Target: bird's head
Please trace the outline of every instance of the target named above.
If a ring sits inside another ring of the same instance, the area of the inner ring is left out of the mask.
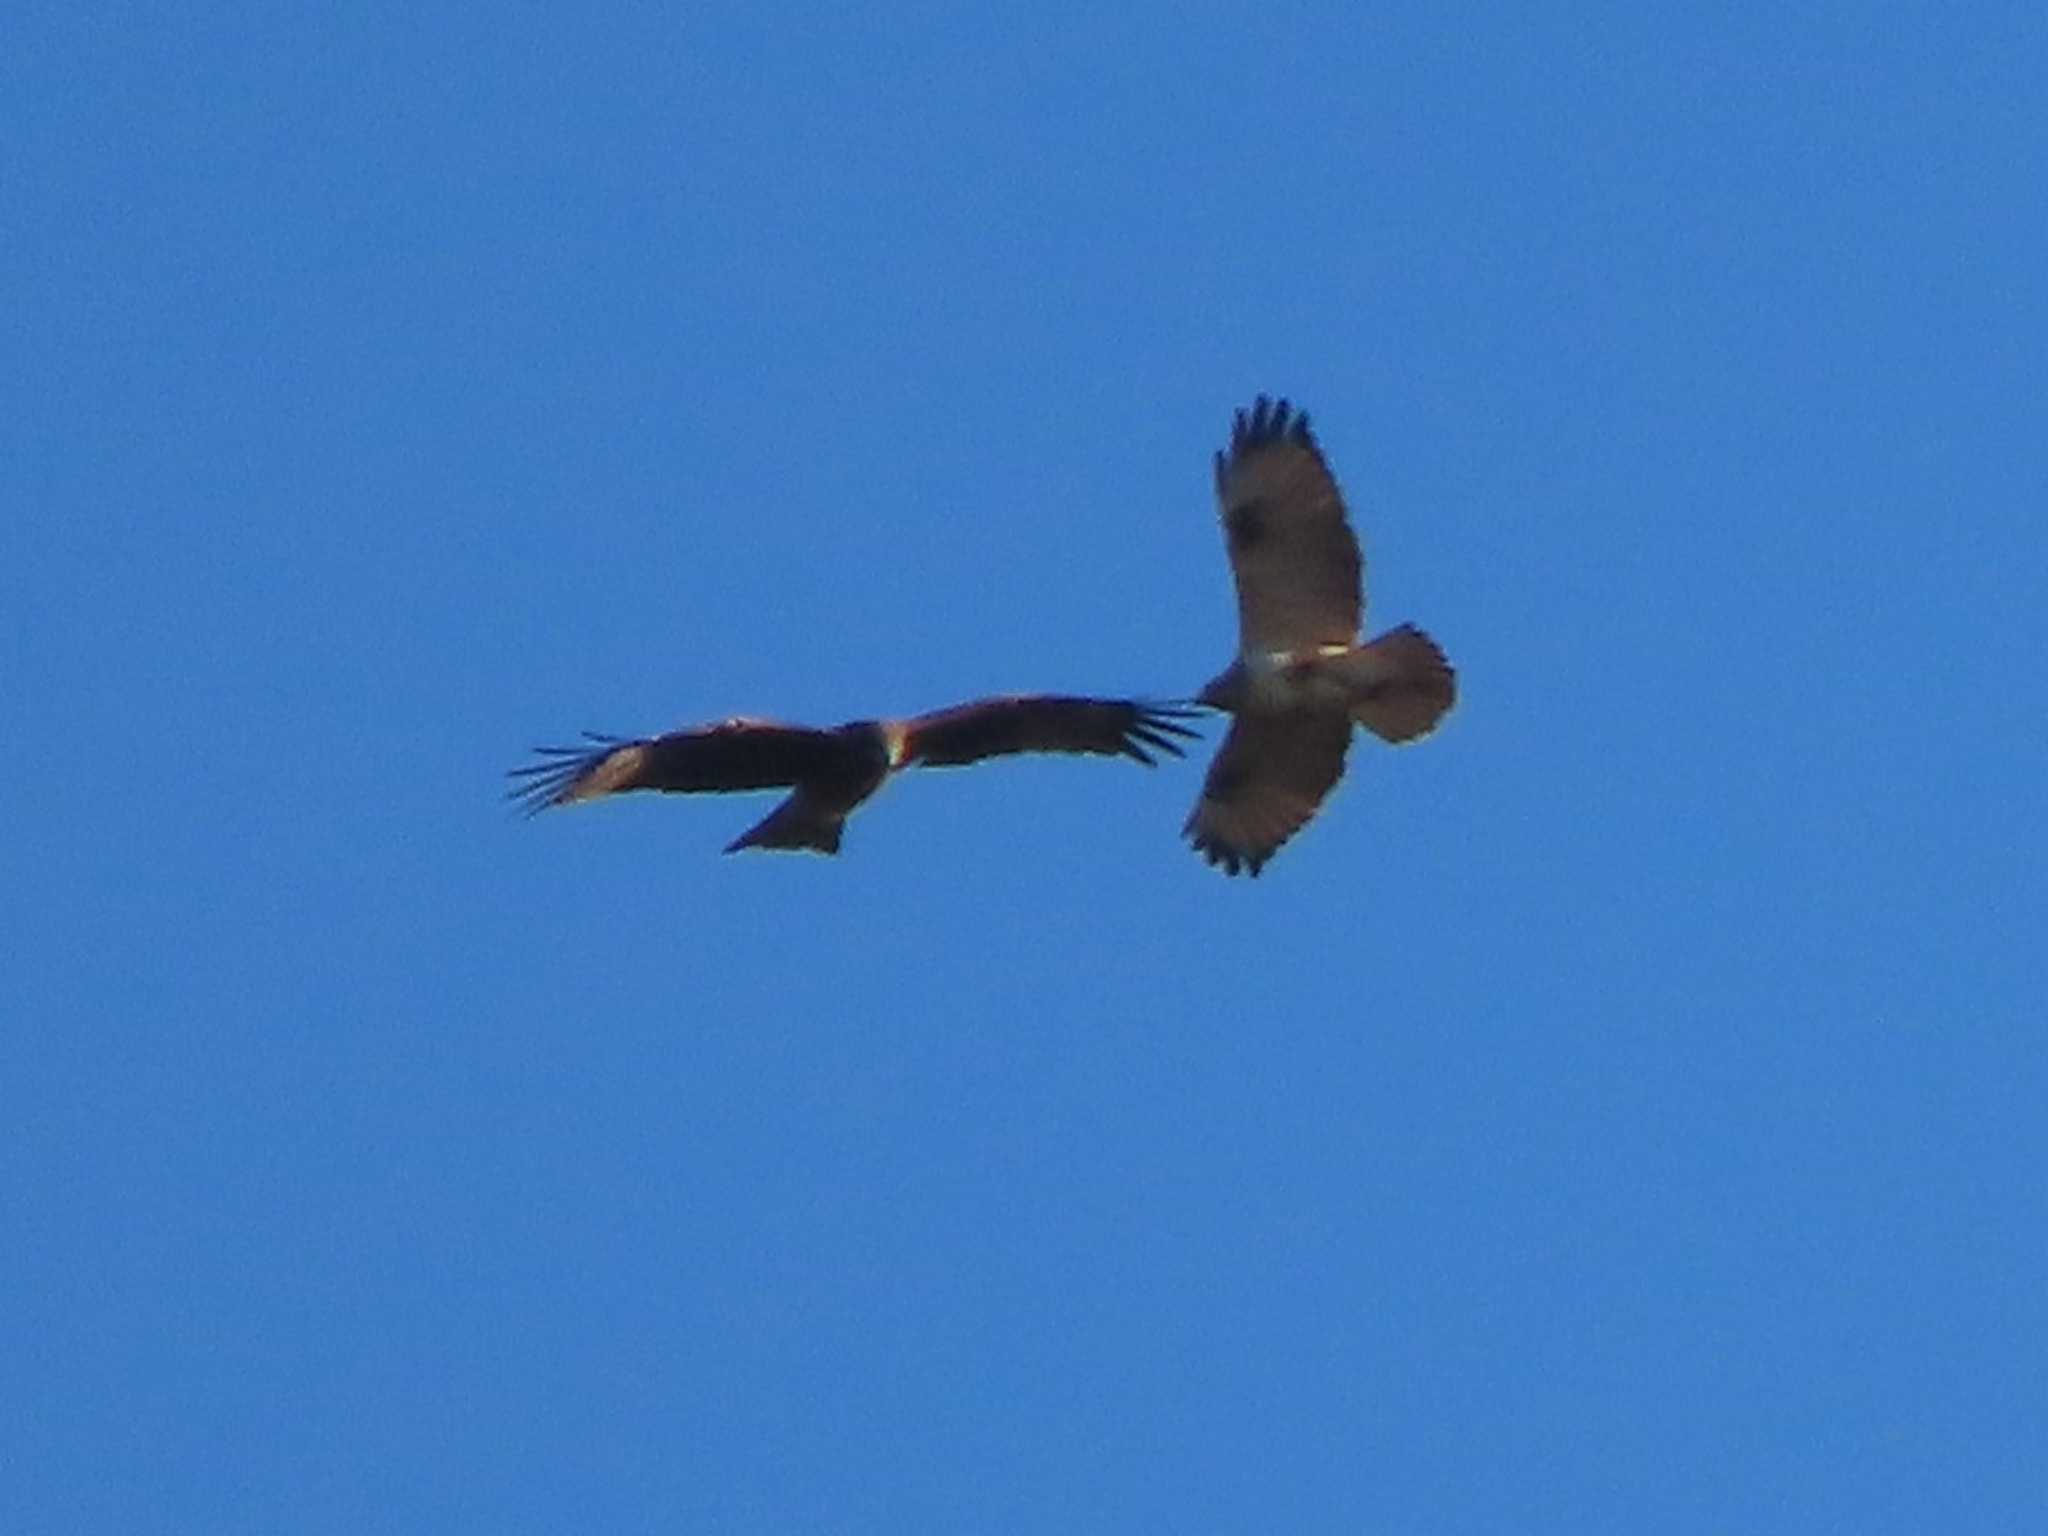
[[[1234,710],[1241,701],[1246,684],[1244,664],[1239,660],[1232,663],[1230,667],[1206,684],[1195,697],[1194,703],[1214,709]]]

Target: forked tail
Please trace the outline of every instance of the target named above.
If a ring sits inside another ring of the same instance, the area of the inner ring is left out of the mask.
[[[755,847],[772,850],[810,850],[830,855],[839,853],[845,818],[844,813],[827,811],[799,790],[787,798],[769,815],[730,844],[724,851],[728,853]]]

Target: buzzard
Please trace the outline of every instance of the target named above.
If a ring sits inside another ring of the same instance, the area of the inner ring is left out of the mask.
[[[980,700],[902,720],[861,721],[820,729],[742,717],[641,740],[590,735],[584,746],[537,748],[541,761],[510,771],[517,783],[509,794],[531,812],[628,791],[715,792],[780,789],[793,791],[768,816],[727,846],[727,853],[750,847],[838,853],[846,818],[903,768],[957,766],[1020,753],[1061,753],[1124,757],[1151,767],[1155,752],[1183,756],[1178,740],[1196,734],[1181,722],[1195,712],[1176,704],[1052,695],[1021,695]]]
[[[1261,395],[1249,410],[1236,412],[1229,449],[1216,455],[1215,476],[1221,521],[1237,589],[1240,630],[1238,658],[1199,693],[1196,701],[1234,715],[1183,833],[1212,865],[1255,876],[1285,841],[1311,819],[1342,773],[1354,721],[1390,743],[1406,743],[1431,732],[1455,700],[1455,674],[1434,642],[1418,627],[1403,624],[1367,644],[1358,643],[1364,603],[1360,551],[1339,491],[1301,412]]]

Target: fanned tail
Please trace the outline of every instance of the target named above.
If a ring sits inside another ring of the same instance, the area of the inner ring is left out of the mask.
[[[1415,740],[1434,730],[1456,699],[1455,674],[1439,647],[1422,629],[1404,624],[1351,653],[1345,660],[1345,671],[1351,686],[1353,719],[1390,743],[1399,744]]]

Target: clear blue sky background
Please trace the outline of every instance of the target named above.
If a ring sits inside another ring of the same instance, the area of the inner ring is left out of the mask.
[[[2038,1531],[2048,1527],[2048,1086],[2042,933],[2048,26],[2038,5],[1053,7],[71,6],[14,6],[0,55],[5,383],[0,545],[6,700],[0,1530],[61,1531]],[[1016,689],[1187,694],[1228,660],[1235,625],[1208,474],[1233,409],[1264,389],[1311,408],[1368,545],[1375,626],[1422,621],[1460,666],[1462,703],[1438,737],[1399,754],[1365,742],[1326,814],[1255,883],[1220,878],[1177,841],[1202,766],[1036,761],[896,782],[854,823],[843,859],[718,856],[761,802],[640,798],[519,822],[499,803],[500,770],[580,727],[640,733],[743,711],[827,722]]]

